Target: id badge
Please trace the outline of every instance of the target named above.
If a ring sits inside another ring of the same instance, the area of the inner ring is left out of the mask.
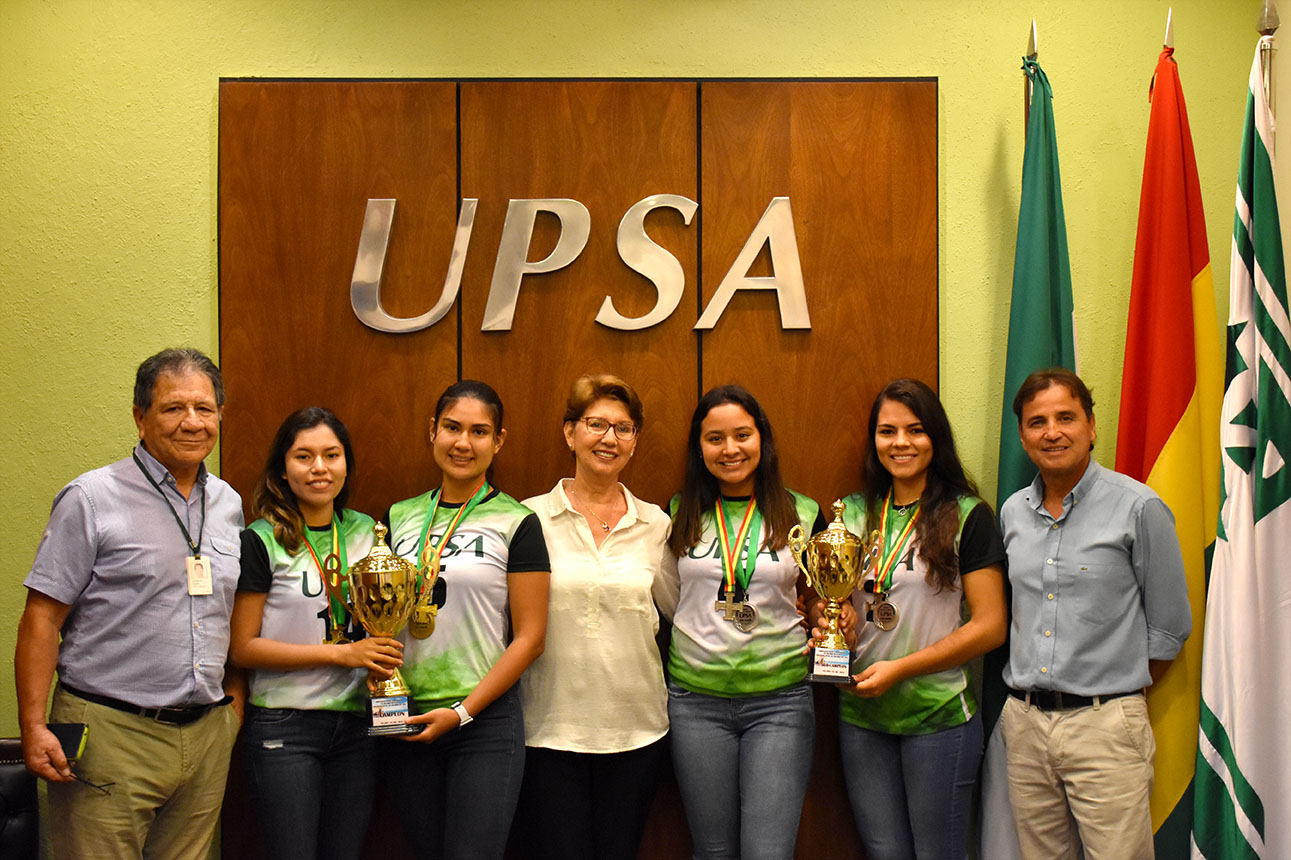
[[[200,555],[191,555],[186,558],[186,568],[188,583],[188,593],[192,596],[212,595],[213,591],[213,583],[209,559]]]

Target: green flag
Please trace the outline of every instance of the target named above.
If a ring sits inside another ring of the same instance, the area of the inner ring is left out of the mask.
[[[1036,470],[1022,449],[1011,402],[1025,377],[1035,370],[1059,365],[1074,370],[1076,362],[1072,317],[1073,307],[1069,260],[1050,83],[1037,61],[1023,58],[1023,69],[1033,85],[1025,145],[1004,386],[996,508],[1014,492],[1031,483]],[[1008,657],[1008,642],[985,656],[981,712],[988,743],[982,768],[978,857],[1000,860],[1020,857],[1008,792],[1003,740],[996,726],[1006,694],[1001,674]]]
[[[996,508],[1015,491],[1030,483],[1036,471],[1022,449],[1012,408],[1013,398],[1025,377],[1035,370],[1058,365],[1075,370],[1076,358],[1072,321],[1073,305],[1070,269],[1050,83],[1037,61],[1027,59],[1023,67],[1033,86],[1025,147],[1005,373]]]
[[[1225,392],[1219,421],[1223,479],[1218,533],[1208,589],[1202,665],[1200,723],[1194,787],[1193,856],[1214,860],[1291,858],[1291,751],[1281,719],[1291,702],[1291,467],[1291,328],[1280,228],[1273,179],[1273,120],[1266,101],[1259,48],[1250,75],[1237,191],[1231,267]]]

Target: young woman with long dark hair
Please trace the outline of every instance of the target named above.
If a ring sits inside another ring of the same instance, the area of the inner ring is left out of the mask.
[[[983,746],[981,719],[977,712],[973,660],[1004,641],[1007,623],[1003,587],[1004,547],[996,520],[960,464],[947,415],[935,393],[918,379],[898,379],[888,384],[873,403],[868,422],[863,491],[845,498],[844,522],[854,534],[881,533],[882,549],[873,576],[853,594],[857,642],[853,652],[853,681],[840,691],[840,740],[847,790],[868,860],[963,860],[966,856],[970,803]]]
[[[673,527],[669,543],[676,566],[679,594],[669,658],[669,715],[673,761],[697,859],[739,857],[745,860],[786,860],[792,856],[811,764],[814,735],[813,697],[807,685],[806,635],[795,607],[799,595],[808,593],[786,541],[794,524],[815,533],[826,526],[816,503],[784,487],[771,424],[759,403],[742,386],[726,385],[708,391],[694,410],[687,443],[685,485],[672,503]]]
[[[326,582],[329,571],[343,572],[366,554],[373,544],[373,518],[346,507],[356,462],[348,430],[329,409],[313,406],[290,414],[277,431],[254,494],[252,509],[257,518],[242,534],[241,573],[232,616],[230,652],[233,663],[251,670],[249,702],[243,733],[251,801],[261,823],[266,856],[302,858],[359,858],[366,834],[373,793],[373,744],[367,733],[365,679],[370,671],[384,675],[400,664],[401,643],[389,638],[363,638],[363,629],[350,621],[342,594]]]
[[[380,764],[417,857],[450,860],[485,860],[501,858],[516,805],[524,763],[524,727],[517,681],[545,646],[550,563],[538,517],[488,481],[493,459],[506,440],[501,399],[489,385],[468,379],[448,387],[437,402],[430,430],[433,454],[442,476],[439,487],[390,508],[391,550],[413,563],[440,565],[429,606],[420,608],[401,637],[405,644],[403,676],[412,693],[412,725],[425,727],[407,739],[380,741]]]

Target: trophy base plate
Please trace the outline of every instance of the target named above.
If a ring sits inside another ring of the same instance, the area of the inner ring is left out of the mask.
[[[850,665],[851,659],[851,650],[819,647],[810,648],[808,681],[819,683],[847,683],[851,681]]]
[[[384,736],[416,734],[423,730],[424,726],[407,724],[405,720],[410,714],[409,698],[405,696],[378,696],[371,699],[371,724],[368,729],[368,736]]]

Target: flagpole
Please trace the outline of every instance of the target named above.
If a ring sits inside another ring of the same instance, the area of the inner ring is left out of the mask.
[[[1174,45],[1173,39],[1172,18],[1172,7],[1168,9],[1167,22],[1165,32],[1163,39],[1163,48],[1173,49]]]
[[[1265,39],[1261,41],[1260,51],[1266,101],[1269,107],[1270,113],[1276,116],[1274,97],[1273,62],[1273,55],[1276,49],[1273,44],[1272,38],[1280,23],[1275,5],[1272,0],[1265,0],[1257,29]]]

